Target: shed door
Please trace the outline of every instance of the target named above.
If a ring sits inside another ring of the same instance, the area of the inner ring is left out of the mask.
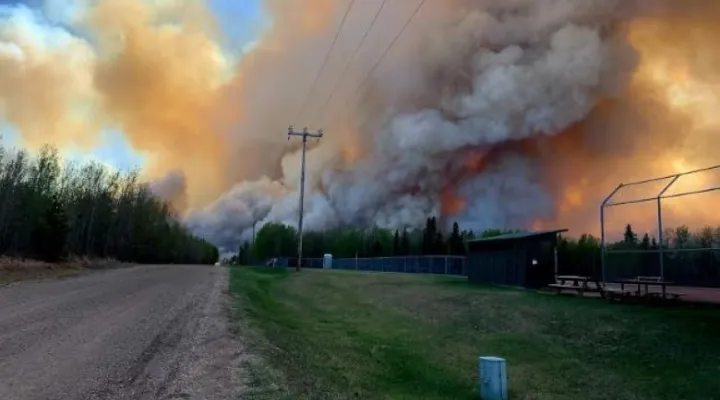
[[[530,252],[530,256],[528,262],[527,287],[534,288],[540,288],[548,285],[554,282],[554,244],[552,240],[544,240],[534,245]],[[537,260],[534,266],[531,260]]]
[[[503,251],[487,251],[476,253],[471,255],[471,267],[474,272],[474,281],[479,282],[518,286],[524,286],[524,272],[525,252],[521,250],[505,250]]]

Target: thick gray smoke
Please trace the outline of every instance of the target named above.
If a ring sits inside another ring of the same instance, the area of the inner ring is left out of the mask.
[[[185,177],[181,171],[171,171],[162,178],[151,183],[149,187],[153,194],[172,204],[172,205],[181,211],[187,207],[187,200],[186,196],[187,188]]]
[[[341,140],[326,139],[308,152],[308,175],[305,214],[307,230],[350,224],[400,228],[422,224],[427,216],[443,213],[444,192],[463,199],[466,204],[455,218],[471,228],[526,226],[539,216],[554,212],[553,196],[545,188],[533,159],[518,154],[510,145],[525,139],[556,134],[587,117],[599,99],[610,95],[632,70],[632,63],[622,63],[616,58],[627,49],[605,31],[618,17],[618,2],[605,0],[500,0],[478,2],[468,10],[457,6],[440,20],[423,15],[405,34],[400,57],[390,58],[373,78],[370,97],[342,124],[326,127],[328,138],[344,128],[362,143],[360,158],[349,161],[342,155],[348,144]],[[297,152],[284,157],[282,179],[241,183],[209,207],[192,213],[187,219],[195,230],[227,250],[236,248],[241,241],[248,238],[253,220],[296,223],[298,204],[297,190],[299,158]],[[463,174],[465,168],[488,157],[483,173]]]

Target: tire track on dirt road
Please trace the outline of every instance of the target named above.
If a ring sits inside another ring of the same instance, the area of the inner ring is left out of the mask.
[[[140,266],[132,268],[100,272],[72,279],[31,282],[0,288],[0,398],[17,400],[44,399],[236,399],[243,394],[245,380],[243,370],[244,349],[240,340],[229,332],[227,313],[227,269],[205,266]]]

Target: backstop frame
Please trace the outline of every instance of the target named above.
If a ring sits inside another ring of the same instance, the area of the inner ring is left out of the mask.
[[[665,195],[681,177],[716,170],[720,170],[720,165],[716,165],[711,167],[703,168],[661,177],[627,183],[620,183],[603,201],[600,207],[601,247],[601,270],[603,283],[607,283],[606,276],[606,253],[622,253],[622,250],[607,250],[606,245],[605,222],[605,211],[607,208],[631,204],[636,204],[650,202],[656,202],[657,208],[658,248],[657,250],[659,259],[660,277],[664,280],[665,273],[664,268],[664,244],[663,231],[662,200],[712,192],[720,190],[720,185],[715,185],[704,189]],[[617,202],[610,202],[621,189],[633,186],[637,186],[655,182],[665,181],[669,182],[653,197]]]

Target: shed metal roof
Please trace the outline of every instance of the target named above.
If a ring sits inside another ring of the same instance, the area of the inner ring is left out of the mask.
[[[540,231],[530,232],[520,232],[503,234],[498,236],[490,237],[479,238],[465,241],[469,243],[480,242],[486,242],[508,240],[522,239],[527,238],[546,235],[553,234],[563,233],[568,231],[568,229],[559,229],[555,230]]]

